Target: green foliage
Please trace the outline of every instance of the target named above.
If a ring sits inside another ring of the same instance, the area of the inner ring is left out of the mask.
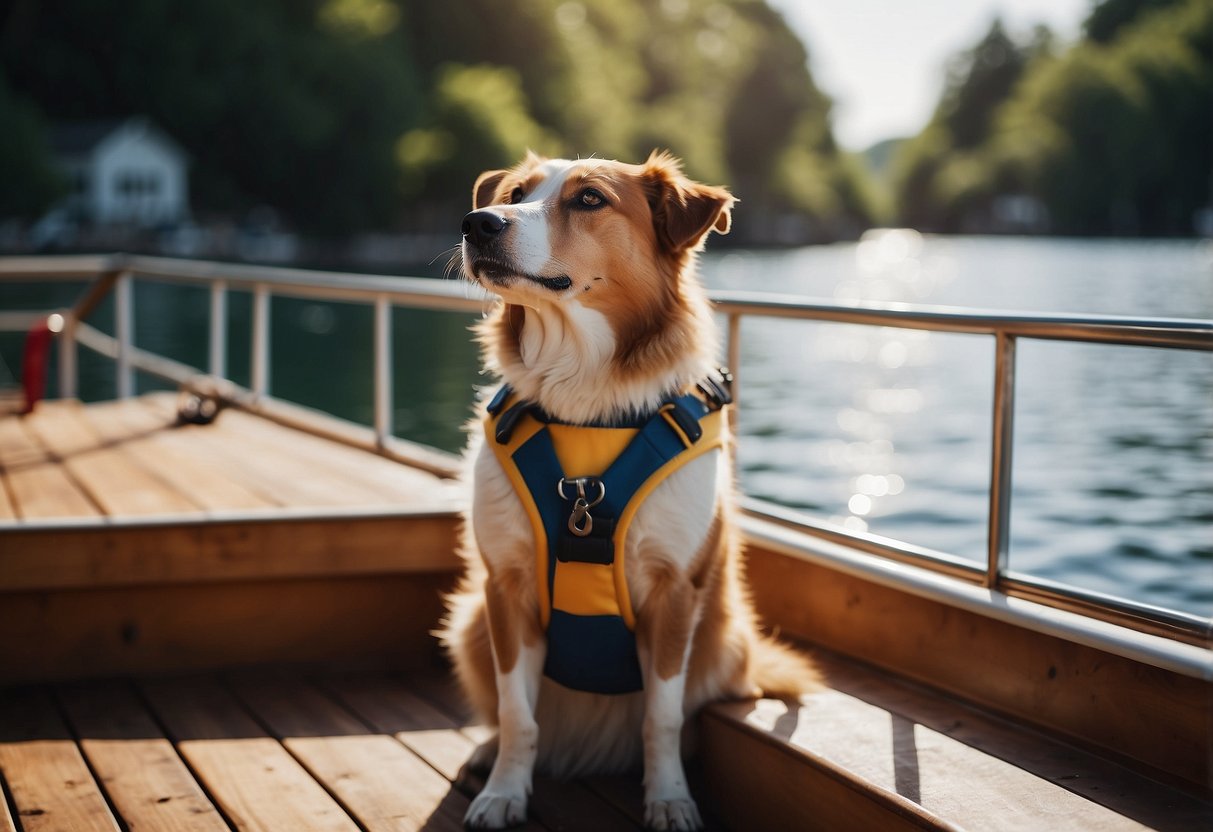
[[[9,89],[4,77],[0,73],[0,122],[4,127],[0,132],[0,182],[4,183],[0,191],[0,217],[15,217],[30,219],[38,216],[66,191],[66,186],[53,167],[47,153],[43,126],[35,108],[17,96]]]
[[[328,234],[426,221],[445,225],[465,207],[471,182],[481,169],[514,163],[528,146],[544,153],[639,160],[659,146],[684,158],[691,176],[732,185],[755,218],[791,212],[811,221],[818,237],[868,224],[871,211],[861,169],[835,147],[829,125],[829,103],[808,74],[805,48],[764,0],[536,0],[506,4],[496,0],[208,0],[202,3],[128,0],[119,12],[106,0],[18,1],[0,28],[0,65],[17,89],[53,120],[146,114],[184,145],[192,161],[191,182],[196,209],[230,211],[268,203],[306,231]]]
[[[948,80],[935,117],[949,130],[956,148],[971,148],[982,142],[987,135],[995,109],[1005,100],[1020,78],[1029,57],[1028,49],[1019,47],[1007,34],[997,18],[987,34],[975,48],[953,60],[948,70]]]
[[[403,128],[416,122],[420,108],[419,85],[413,67],[399,60],[400,40],[391,33],[370,37],[365,31],[328,33],[317,23],[323,4],[213,0],[203,3],[176,3],[165,0],[129,0],[117,15],[112,4],[93,0],[38,5],[28,37],[5,39],[0,64],[55,119],[147,114],[185,146],[193,162],[191,181],[198,206],[226,210],[262,203],[279,207],[307,230],[337,232],[389,219],[395,206],[389,189],[383,188],[384,174],[394,163],[394,146]]]
[[[1014,79],[1007,77],[978,97],[977,116],[960,127],[955,118],[960,90],[978,88],[980,61],[966,60],[953,78],[931,125],[903,148],[898,159],[897,209],[902,222],[926,229],[951,231],[996,229],[995,207],[1002,196],[1027,194],[1046,210],[1051,231],[1072,234],[1190,234],[1195,213],[1213,199],[1213,53],[1213,5],[1206,0],[1162,4],[1106,2],[1096,7],[1086,27],[1093,36],[1058,56],[1046,48],[1018,47],[1022,61]]]
[[[433,114],[426,127],[410,130],[401,137],[395,150],[402,174],[402,188],[406,196],[425,194],[440,197],[450,182],[465,182],[468,194],[476,176],[484,169],[512,165],[529,149],[542,152],[554,149],[558,145],[530,115],[517,73],[509,69],[489,65],[467,66],[448,64],[439,73],[432,95],[431,108]]]
[[[1175,5],[1183,0],[1100,0],[1094,6],[1084,24],[1084,33],[1089,40],[1097,43],[1106,44],[1115,39],[1123,28],[1136,21],[1145,13]]]
[[[962,230],[964,217],[986,212],[996,195],[986,175],[987,156],[982,149],[998,112],[1022,78],[1028,64],[1048,54],[1051,40],[1046,30],[1038,29],[1026,43],[1016,43],[997,19],[976,47],[955,57],[949,64],[945,89],[928,128],[900,148],[892,164],[897,215],[903,223],[927,230]]]

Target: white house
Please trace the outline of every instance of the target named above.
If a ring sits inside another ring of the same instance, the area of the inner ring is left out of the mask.
[[[181,147],[144,117],[131,117],[126,119],[62,124],[52,127],[51,148],[72,185],[72,192],[61,207],[80,220],[96,225],[127,224],[149,227],[188,219],[188,157]]]

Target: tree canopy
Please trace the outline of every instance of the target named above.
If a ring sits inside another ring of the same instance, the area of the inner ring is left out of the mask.
[[[942,231],[999,230],[999,208],[1008,198],[1029,199],[1044,212],[1043,227],[1059,234],[1191,234],[1197,212],[1213,204],[1213,4],[1205,0],[1106,0],[1092,8],[1083,40],[1061,53],[1041,31],[1025,41],[1014,41],[997,22],[977,47],[956,59],[936,114],[921,134],[903,147],[896,162],[896,199],[900,221],[923,229]]]
[[[13,93],[0,106],[22,108],[27,123],[146,114],[189,151],[195,207],[203,211],[234,211],[256,204],[271,204],[301,229],[321,235],[449,222],[446,213],[462,208],[478,171],[513,163],[529,147],[544,153],[639,160],[658,146],[684,158],[691,176],[732,186],[755,216],[792,214],[803,221],[804,237],[829,238],[870,223],[870,211],[857,170],[835,145],[829,126],[829,100],[812,82],[803,45],[764,0],[540,0],[509,4],[479,0],[440,4],[419,0],[215,0],[186,4],[163,0],[129,0],[120,10],[101,0],[17,1],[0,21],[0,68]],[[33,153],[0,145],[9,160]]]

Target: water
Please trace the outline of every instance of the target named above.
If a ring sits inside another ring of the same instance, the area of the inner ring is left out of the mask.
[[[993,358],[993,338],[852,325],[749,319],[743,323],[740,483],[748,493],[854,528],[900,539],[982,563],[986,546]],[[1213,609],[1213,355],[1186,351],[1022,341],[1018,350],[1010,569],[1056,581],[1207,617]],[[910,302],[986,309],[1213,318],[1213,243],[1192,241],[1094,241],[894,236],[859,243],[769,252],[733,252],[705,257],[702,274],[712,287],[795,293],[852,302]],[[273,393],[361,422],[371,422],[371,313],[368,307],[276,298],[272,314]],[[464,315],[395,311],[396,424],[399,435],[452,450],[460,448],[474,385],[483,384]],[[143,283],[136,286],[136,343],[201,367],[206,359],[207,302],[204,291]],[[231,298],[230,375],[247,384],[250,298],[237,292]],[[102,359],[81,360],[85,398],[113,396],[112,368]],[[46,305],[51,288],[3,298],[6,306]],[[0,344],[8,364],[15,366],[12,339]],[[113,311],[102,307],[95,320],[107,327]],[[154,380],[140,379],[140,390],[156,387]]]
[[[867,530],[982,562],[986,545],[993,366],[992,337],[754,319],[743,323],[741,442],[742,483],[749,494],[802,509],[854,529]],[[1206,616],[1213,612],[1213,356],[1207,353],[1021,340],[1018,351],[1010,569],[1089,589]],[[852,302],[909,302],[987,309],[1213,318],[1213,247],[1209,243],[890,237],[880,241],[759,254],[730,254],[705,262],[706,282],[715,287],[797,293]]]

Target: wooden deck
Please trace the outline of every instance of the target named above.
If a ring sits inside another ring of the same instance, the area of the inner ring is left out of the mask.
[[[177,425],[177,396],[160,393],[125,401],[85,405],[72,401],[44,401],[30,417],[0,417],[0,629],[0,683],[289,662],[397,662],[423,657],[434,649],[426,635],[441,614],[440,592],[451,585],[461,564],[455,554],[459,500],[452,481],[346,444],[284,426],[231,407],[209,425]]]
[[[484,730],[465,724],[430,635],[461,566],[454,553],[460,497],[449,479],[230,408],[209,426],[176,425],[176,396],[157,393],[121,403],[48,402],[27,418],[0,417],[0,830],[373,830],[456,829],[480,781],[459,771]],[[1213,805],[1198,773],[1207,769],[1208,685],[1057,643],[1043,651],[1004,625],[978,621],[754,545],[747,565],[759,609],[777,626],[838,651],[819,654],[830,685],[797,704],[768,700],[713,705],[698,720],[702,743],[692,789],[715,829],[1175,829],[1213,829]],[[538,779],[527,829],[636,830],[642,821],[639,775],[560,783]],[[1006,669],[978,674],[963,647],[979,628],[994,626]],[[1068,743],[1065,729],[1087,720],[1116,742]],[[1089,665],[1089,681],[1028,695],[1021,680],[1038,677],[1060,687]],[[1061,707],[1064,721],[1033,717]],[[1138,696],[1121,697],[1137,680]]]
[[[174,394],[154,394],[130,400],[84,405],[74,401],[43,401],[30,417],[0,416],[0,520],[31,522],[62,519],[202,517],[234,513],[272,515],[283,510],[348,508],[390,510],[450,507],[450,484],[438,477],[298,430],[291,430],[237,409],[224,410],[212,425],[178,425]]]
[[[467,724],[447,677],[433,670],[378,674],[279,670],[78,682],[0,688],[0,787],[0,832],[63,830],[366,830],[455,830],[484,779],[463,767],[474,746],[488,736],[487,729]],[[821,656],[832,686],[798,704],[767,700],[713,705],[699,721],[702,749],[688,772],[710,830],[856,829],[907,830],[1196,830],[1213,826],[1210,804],[1117,765],[946,701],[837,657]],[[642,829],[641,778],[636,774],[559,782],[537,776],[526,829],[601,832]]]
[[[204,676],[179,678],[108,681],[0,691],[0,774],[7,787],[13,814],[0,797],[0,830],[98,832],[119,830],[281,830],[285,832],[381,830],[458,830],[470,798],[482,783],[477,777],[459,772],[484,731],[465,726],[442,682],[433,676]],[[537,779],[527,830],[635,830],[641,827],[639,778],[601,777],[569,784]]]

